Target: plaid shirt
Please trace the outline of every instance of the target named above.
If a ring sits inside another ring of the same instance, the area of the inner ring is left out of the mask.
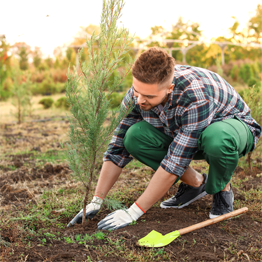
[[[163,108],[157,106],[148,111],[141,110],[134,95],[133,86],[129,89],[122,102],[122,106],[128,108],[131,103],[134,103],[134,107],[131,113],[124,119],[120,123],[116,129],[107,150],[104,154],[104,161],[112,161],[121,168],[126,165],[133,159],[124,147],[123,143],[123,139],[128,128],[139,121],[145,120],[160,131],[173,138],[173,142],[170,145],[167,154],[160,164],[162,168],[171,173],[181,177],[189,165],[195,154],[198,150],[198,139],[202,131],[212,123],[236,116],[246,123],[255,138],[252,150],[253,150],[260,136],[261,128],[251,116],[249,108],[237,92],[222,78],[217,74],[205,69],[183,65],[176,65],[173,80],[174,88]]]

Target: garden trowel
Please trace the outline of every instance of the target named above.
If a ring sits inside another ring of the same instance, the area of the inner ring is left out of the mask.
[[[235,216],[239,215],[248,211],[248,210],[249,209],[246,207],[239,209],[229,213],[216,217],[188,227],[163,235],[155,230],[151,231],[148,235],[143,238],[139,239],[137,243],[139,246],[152,247],[161,247],[165,246],[169,244],[175,239],[180,236],[187,233],[204,227],[224,220]]]

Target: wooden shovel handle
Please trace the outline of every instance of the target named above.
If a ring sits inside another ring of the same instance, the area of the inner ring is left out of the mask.
[[[246,207],[239,209],[229,213],[219,216],[215,218],[210,219],[194,225],[178,230],[181,236],[182,235],[192,231],[205,227],[209,225],[214,224],[216,223],[224,220],[238,215],[244,213],[248,211],[248,208]]]

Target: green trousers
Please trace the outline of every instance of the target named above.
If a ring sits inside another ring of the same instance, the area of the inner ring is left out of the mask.
[[[214,194],[222,190],[230,180],[236,167],[237,167],[239,158],[247,154],[252,148],[254,139],[252,134],[247,125],[237,118],[232,119],[228,119],[209,125],[202,133],[198,140],[198,151],[194,157],[194,160],[198,160],[205,159],[209,165],[209,170],[206,191],[209,194]],[[166,155],[170,144],[173,140],[172,138],[161,132],[145,121],[141,121],[131,126],[128,130],[124,138],[124,146],[129,153],[138,160],[156,171],[160,165],[161,162]],[[176,182],[180,179],[178,178]]]

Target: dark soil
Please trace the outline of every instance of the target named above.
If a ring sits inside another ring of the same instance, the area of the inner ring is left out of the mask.
[[[251,211],[236,218],[218,223],[181,236],[169,245],[165,247],[165,251],[169,253],[171,257],[171,261],[182,261],[186,258],[187,261],[232,261],[231,258],[235,258],[235,261],[261,261],[262,249],[262,231],[261,210],[256,211]],[[207,220],[212,201],[212,197],[209,195],[201,199],[182,209],[162,209],[158,207],[153,207],[140,219],[136,225],[126,227],[112,232],[107,236],[115,242],[119,239],[123,242],[126,248],[139,252],[150,248],[137,246],[137,240],[143,237],[153,230],[157,231],[164,234]],[[91,245],[86,246],[82,244],[74,243],[66,243],[62,241],[55,240],[47,242],[45,246],[41,246],[39,240],[36,238],[31,240],[31,247],[29,248],[20,243],[16,246],[8,247],[2,247],[2,251],[5,256],[6,261],[20,261],[21,255],[29,261],[86,261],[87,254],[94,261],[127,261],[123,258],[118,256],[111,256],[103,257],[101,252],[96,251],[98,246],[103,247],[107,245],[107,238],[93,240]],[[31,169],[30,171],[23,167],[9,175],[1,179],[0,184],[1,192],[4,197],[4,204],[16,203],[21,201],[26,202],[35,198],[25,189],[12,189],[12,185],[18,181],[33,180],[37,183],[44,183],[48,188],[52,188],[52,180],[54,176],[66,177],[69,171],[67,165],[55,165],[47,164],[42,169],[38,170]],[[78,234],[84,234],[93,235],[97,230],[97,223],[107,215],[110,211],[103,209],[97,216],[84,227],[80,224],[70,228],[59,229],[63,236],[74,236]],[[261,177],[257,177],[252,173],[248,181],[242,183],[241,189],[247,191],[251,189],[261,188]],[[1,232],[2,238],[7,241],[13,242],[15,232],[10,229]],[[239,190],[234,188],[235,200],[246,200]],[[257,259],[250,260],[249,256],[251,251],[256,252],[255,256]],[[71,218],[59,218],[61,222],[68,223]],[[174,193],[177,187],[175,186],[169,193],[170,195]],[[240,170],[236,175],[241,177],[243,170]],[[13,254],[13,255],[6,256],[12,248]]]
[[[135,225],[107,233],[103,239],[94,239],[86,244],[68,243],[64,240],[52,240],[48,239],[44,246],[37,236],[30,239],[30,247],[25,240],[26,236],[19,235],[15,228],[2,228],[0,232],[2,239],[11,245],[0,245],[0,260],[5,261],[101,261],[152,261],[152,257],[148,259],[144,255],[150,253],[152,249],[138,246],[137,241],[153,230],[165,234],[207,220],[213,197],[209,195],[182,209],[161,209],[159,205],[155,206],[139,219]],[[167,259],[156,249],[157,254],[153,260],[186,261],[262,261],[262,225],[261,208],[253,208],[257,200],[247,196],[253,195],[255,189],[262,191],[261,166],[257,165],[251,172],[238,167],[235,172],[233,181],[241,181],[238,187],[233,188],[235,199],[235,209],[246,205],[251,211],[237,217],[183,235],[172,242],[162,250],[168,254]],[[67,164],[59,164],[55,165],[47,163],[41,168],[35,167],[35,163],[31,163],[33,167],[23,165],[29,162],[30,154],[10,155],[11,160],[18,170],[12,171],[6,167],[1,168],[0,183],[1,209],[9,211],[11,205],[18,210],[24,210],[27,204],[34,204],[38,196],[42,194],[44,190],[65,184],[69,179],[70,171]],[[60,232],[63,237],[74,237],[79,234],[86,234],[91,235],[97,232],[97,223],[112,211],[103,208],[84,228],[81,224],[68,228],[50,228],[50,232]],[[57,215],[57,221],[66,224],[73,218]],[[169,190],[165,198],[172,196],[177,191],[177,184]],[[126,171],[125,175],[130,178],[134,176],[132,172]],[[29,183],[34,187],[22,187],[23,183]],[[38,223],[38,230],[45,227],[44,224]],[[142,256],[134,257],[131,251]],[[130,253],[128,259],[125,250]],[[34,150],[41,152],[37,146]],[[259,158],[257,162],[261,164]],[[110,248],[114,251],[109,252]]]

